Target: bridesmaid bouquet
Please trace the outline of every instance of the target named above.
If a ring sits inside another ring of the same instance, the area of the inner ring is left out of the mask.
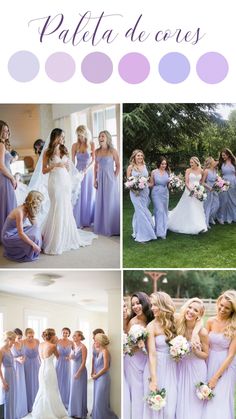
[[[128,337],[129,336],[125,333],[123,333],[123,354],[125,355],[127,354],[131,356],[132,354],[132,350],[129,344]]]
[[[184,178],[182,174],[176,175],[174,174],[176,173],[171,173],[170,175],[169,182],[168,186],[171,192],[178,191],[178,190],[182,191],[184,189],[185,185],[185,183]]]
[[[202,382],[196,384],[196,393],[197,397],[201,400],[210,400],[215,396],[210,387],[206,384]]]
[[[137,196],[139,195],[141,190],[145,189],[146,186],[148,186],[148,178],[143,176],[130,176],[124,184],[126,188],[130,190],[135,193],[136,197]]]
[[[147,352],[145,346],[145,342],[147,338],[148,334],[147,330],[143,326],[139,325],[133,325],[130,329],[128,333],[127,340],[130,350],[129,356],[130,354],[130,356],[134,355],[135,351],[135,349],[139,349],[146,354],[147,354]]]
[[[207,199],[207,195],[205,187],[202,185],[195,185],[193,189],[190,192],[189,196],[194,197],[200,201],[205,201]]]
[[[176,361],[178,361],[185,357],[185,356],[190,354],[191,350],[191,346],[187,339],[181,335],[179,335],[169,341],[170,350],[170,354],[172,358]]]
[[[154,410],[157,411],[161,410],[166,404],[166,391],[163,387],[161,390],[153,391],[151,391],[145,400],[146,400],[149,407]]]
[[[218,176],[216,181],[213,186],[213,190],[219,193],[222,192],[228,191],[228,190],[230,186],[230,182],[223,179],[219,176]]]

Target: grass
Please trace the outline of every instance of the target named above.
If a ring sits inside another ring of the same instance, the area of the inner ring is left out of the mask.
[[[236,224],[215,225],[208,232],[197,235],[188,235],[169,232],[166,240],[156,240],[143,244],[135,242],[131,237],[132,231],[131,225],[133,213],[133,207],[128,194],[125,192],[123,203],[123,264],[124,268],[216,268],[236,268]],[[179,200],[180,194],[170,195],[170,206],[171,210]]]

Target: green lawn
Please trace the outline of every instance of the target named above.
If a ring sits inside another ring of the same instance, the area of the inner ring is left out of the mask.
[[[187,235],[168,232],[167,240],[156,240],[143,244],[135,242],[131,236],[132,231],[131,224],[133,213],[133,207],[130,201],[128,193],[124,193],[123,208],[123,262],[124,268],[236,268],[236,224],[226,225],[215,225],[208,232],[197,235]],[[173,208],[179,200],[180,195],[170,195],[170,208]]]

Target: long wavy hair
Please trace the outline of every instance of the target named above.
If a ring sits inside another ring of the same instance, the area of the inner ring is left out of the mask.
[[[98,137],[99,139],[100,134],[105,134],[105,135],[107,139],[107,147],[109,150],[114,148],[112,141],[112,137],[109,131],[105,130],[101,131],[100,130]],[[99,149],[101,148],[100,146]]]
[[[215,160],[213,157],[209,156],[205,161],[204,164],[204,168],[203,166],[204,170],[206,169],[209,169]]]
[[[10,138],[10,130],[8,125],[5,121],[1,120],[0,121],[0,142],[4,144],[6,149],[6,150],[10,151],[11,150],[11,146],[9,138]],[[7,140],[3,141],[1,138],[2,134],[2,131],[3,127],[7,127],[9,132],[9,136]]]
[[[46,155],[48,159],[51,159],[52,155],[53,156],[55,149],[58,144],[55,140],[62,135],[63,131],[63,130],[59,128],[54,128],[56,129],[53,129],[50,135],[50,139],[48,149],[47,147]],[[60,157],[63,157],[64,155],[68,156],[69,154],[67,149],[64,144],[60,144],[59,148],[60,152]]]
[[[224,298],[229,302],[230,302],[232,309],[229,320],[229,324],[226,327],[224,332],[224,336],[228,337],[228,338],[232,339],[235,337],[236,333],[236,291],[234,290],[227,290],[218,297],[217,302],[217,306],[218,306],[220,301]]]
[[[161,291],[157,291],[159,292],[152,293],[150,297],[152,301],[152,305],[153,303],[159,310],[158,314],[157,319],[161,326],[166,337],[166,341],[168,342],[169,341],[176,336],[175,317],[174,319],[175,307],[171,297],[166,293]]]
[[[136,296],[139,301],[139,302],[142,306],[142,310],[147,320],[147,324],[148,323],[153,320],[154,317],[151,308],[150,299],[148,295],[146,293],[142,292],[135,292],[137,293],[133,293],[131,297],[131,310],[130,319],[131,319],[136,316],[132,308],[132,298]]]
[[[139,149],[136,149],[132,152],[129,162],[133,169],[139,170],[135,160],[138,153],[142,153],[143,157],[143,163],[145,166],[145,156],[143,151]]]
[[[86,149],[90,148],[91,138],[92,138],[90,130],[84,125],[79,125],[76,129],[76,133],[78,137],[80,135],[84,137],[85,141],[86,142],[82,142],[80,138],[77,139],[77,143],[79,147],[79,150],[83,151],[81,152],[88,150]]]
[[[157,163],[156,163],[158,170],[160,167],[162,162],[165,161],[166,163],[166,169],[165,169],[167,173],[170,173],[170,169],[169,164],[167,158],[163,157],[165,156],[161,156],[157,159]]]
[[[29,220],[32,222],[37,219],[37,214],[38,214],[43,200],[44,198],[43,194],[41,192],[32,190],[28,194],[23,205],[26,208]]]
[[[223,152],[226,156],[230,159],[231,163],[235,168],[236,166],[236,158],[230,149],[226,148],[224,149],[220,152],[219,161],[219,166],[220,170],[224,161],[222,157]]]
[[[202,318],[204,314],[205,310],[204,304],[202,300],[196,297],[190,299],[181,307],[179,315],[176,320],[176,325],[177,335],[181,335],[186,337],[187,326],[185,316],[188,308],[191,304],[195,303],[199,304],[200,308],[200,311],[199,316],[196,320],[196,322],[192,333],[191,342],[194,343],[199,343],[200,341],[199,336],[199,332],[203,326],[203,323]]]

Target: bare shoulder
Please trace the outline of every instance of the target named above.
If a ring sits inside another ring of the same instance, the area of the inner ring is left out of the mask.
[[[212,317],[208,318],[208,319],[206,323],[206,326],[208,330],[211,329],[212,326],[216,320],[216,317]]]
[[[153,320],[149,323],[148,324],[146,328],[148,332],[153,333],[155,328],[155,320]]]
[[[201,337],[207,337],[208,336],[208,332],[206,328],[204,327],[200,330],[199,335]]]

